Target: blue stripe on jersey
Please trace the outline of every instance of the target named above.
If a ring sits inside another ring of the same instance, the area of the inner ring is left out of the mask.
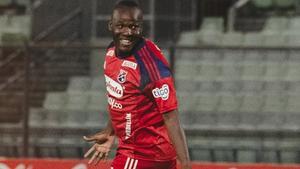
[[[159,71],[161,78],[169,77],[171,76],[171,72],[168,66],[166,65],[156,56],[155,55],[152,51],[147,48],[151,56],[155,62],[156,65]]]
[[[134,53],[134,56],[139,66],[141,74],[141,78],[140,87],[142,89],[144,89],[146,85],[150,83],[150,79],[148,70],[146,69],[145,65],[142,60],[138,53]]]

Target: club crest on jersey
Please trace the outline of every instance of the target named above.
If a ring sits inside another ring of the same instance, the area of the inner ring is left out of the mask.
[[[131,61],[125,60],[124,62],[123,60],[122,66],[131,68],[135,70],[137,66],[137,63]]]
[[[118,82],[120,83],[124,83],[126,81],[127,71],[121,69],[117,78]]]
[[[156,88],[152,90],[152,95],[153,93],[154,98],[162,98],[162,100],[167,100],[169,97],[169,86],[166,84],[165,84],[160,88]]]

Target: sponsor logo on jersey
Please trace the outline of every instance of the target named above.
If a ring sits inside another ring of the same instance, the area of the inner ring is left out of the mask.
[[[105,54],[108,56],[114,56],[114,50],[110,50]]]
[[[128,139],[131,135],[131,126],[132,122],[131,118],[132,120],[131,113],[126,113],[125,118],[126,122],[125,129],[125,139]]]
[[[125,60],[124,62],[123,60],[122,66],[131,68],[135,70],[137,66],[137,63],[130,61]]]
[[[112,97],[108,97],[108,103],[112,109],[122,109],[123,106],[113,98]]]
[[[106,75],[105,74],[106,87],[109,94],[117,98],[121,98],[123,95],[123,89],[121,85],[117,82],[112,79]]]
[[[117,78],[118,82],[120,83],[124,83],[126,81],[127,71],[121,69]]]
[[[156,88],[152,90],[152,95],[153,93],[154,98],[162,98],[162,100],[167,100],[169,97],[169,86],[166,84],[162,84],[164,85],[160,88]]]

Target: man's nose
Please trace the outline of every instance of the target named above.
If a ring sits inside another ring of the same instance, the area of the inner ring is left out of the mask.
[[[127,35],[132,35],[133,34],[133,30],[132,29],[128,27],[124,27],[124,34]]]

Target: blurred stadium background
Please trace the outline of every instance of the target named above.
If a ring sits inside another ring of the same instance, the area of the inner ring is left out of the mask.
[[[180,114],[188,139],[190,154],[193,161],[206,162],[269,163],[300,164],[300,0],[140,0],[145,13],[145,36],[157,42],[170,62],[174,73],[178,96],[180,103]],[[37,158],[68,158],[83,159],[83,153],[91,146],[82,140],[82,136],[94,133],[105,125],[107,118],[105,107],[107,103],[104,94],[105,88],[101,69],[106,46],[111,38],[106,26],[115,0],[0,0],[0,35],[1,39],[0,50],[0,156],[18,158],[24,157]]]

